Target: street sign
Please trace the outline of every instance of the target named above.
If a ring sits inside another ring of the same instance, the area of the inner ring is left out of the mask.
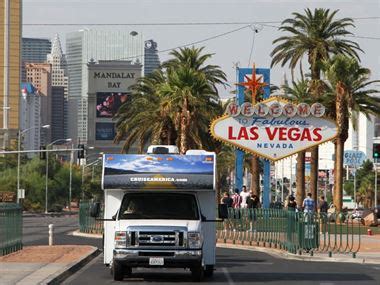
[[[363,163],[365,161],[366,157],[365,153],[361,151],[349,150],[345,151],[344,152],[344,162],[343,160],[344,165],[348,166],[349,167],[356,167],[354,168],[360,167]]]
[[[25,189],[18,189],[18,198],[21,199],[25,199]]]

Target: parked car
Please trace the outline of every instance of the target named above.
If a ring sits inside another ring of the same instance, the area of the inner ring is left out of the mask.
[[[377,219],[380,219],[380,205],[376,205],[378,206],[373,209],[374,214]]]
[[[364,217],[364,208],[358,207],[360,208],[355,208],[353,212],[352,213],[352,219],[357,219],[362,220]]]

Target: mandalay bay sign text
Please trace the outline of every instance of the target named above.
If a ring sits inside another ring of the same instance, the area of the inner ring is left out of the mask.
[[[211,125],[211,133],[217,139],[239,148],[267,159],[275,161],[294,154],[298,152],[331,140],[335,138],[337,134],[337,126],[334,121],[323,117],[325,113],[325,107],[319,103],[312,104],[311,106],[305,103],[296,104],[279,98],[272,97],[255,105],[247,102],[240,106],[233,102],[227,106],[226,115],[213,121]]]

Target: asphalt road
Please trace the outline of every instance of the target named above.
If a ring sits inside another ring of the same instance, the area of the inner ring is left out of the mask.
[[[344,263],[292,261],[273,257],[265,253],[241,250],[227,249],[217,248],[217,267],[213,277],[209,279],[206,279],[202,282],[208,284],[227,284],[231,285],[236,284],[316,284],[320,285],[347,284],[380,284],[380,266]],[[180,269],[134,269],[131,278],[125,278],[123,282],[114,282],[110,273],[109,269],[102,264],[102,255],[100,255],[75,274],[66,280],[65,284],[77,285],[82,284],[118,284],[122,283],[127,284],[172,284],[178,282],[188,284],[192,284],[190,273],[188,270]]]
[[[213,278],[205,279],[203,283],[236,285],[241,284],[300,284],[339,285],[380,284],[380,265],[344,263],[299,261],[282,259],[260,252],[217,248],[217,265]],[[101,254],[87,265],[66,280],[64,284],[89,284],[93,285],[100,284],[146,284],[150,283],[161,284],[171,284],[178,282],[192,284],[190,271],[182,269],[134,269],[131,278],[127,278],[122,282],[114,282],[108,268],[103,265],[102,261],[103,255]],[[102,244],[101,239],[86,238],[73,236],[69,234],[78,228],[78,216],[60,216],[56,217],[40,215],[41,216],[24,216],[24,245],[48,245],[48,224],[52,222],[55,226],[54,244],[87,244],[101,248]]]
[[[36,245],[48,245],[48,224],[54,224],[54,244],[59,245],[90,245],[98,247],[102,247],[102,242],[100,239],[76,237],[70,234],[79,228],[79,220],[78,215],[52,215],[37,214],[33,215],[23,215],[23,243],[25,246]]]

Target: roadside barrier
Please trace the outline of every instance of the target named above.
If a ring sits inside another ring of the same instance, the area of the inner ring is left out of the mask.
[[[252,245],[278,248],[296,254],[308,253],[312,255],[315,253],[327,253],[330,257],[335,253],[351,254],[355,259],[356,253],[360,250],[361,236],[366,230],[359,221],[354,220],[351,216],[343,213],[339,214],[309,213],[298,212],[281,209],[235,209],[229,208],[229,218],[223,221],[217,223],[217,238],[219,242]],[[97,221],[90,216],[90,202],[81,202],[79,214],[80,231],[86,233],[103,233],[103,222]]]
[[[103,222],[96,219],[90,216],[90,212],[91,202],[83,201],[84,202],[80,202],[79,214],[79,218],[80,232],[87,233],[93,233],[102,234],[103,232]],[[103,215],[102,210],[103,212],[103,207],[100,214],[100,217],[104,216]]]
[[[22,249],[22,211],[21,207],[17,204],[13,203],[0,203],[0,256],[8,254]]]
[[[361,225],[360,221],[356,221],[350,216],[346,214],[303,213],[281,209],[235,209],[229,208],[229,218],[223,222],[220,222],[217,227],[217,237],[220,242],[238,244],[265,246],[282,249],[295,254],[310,253],[311,256],[315,253],[328,253],[330,257],[335,253],[342,253],[351,254],[355,259],[356,253],[360,250],[361,234],[364,229]]]

